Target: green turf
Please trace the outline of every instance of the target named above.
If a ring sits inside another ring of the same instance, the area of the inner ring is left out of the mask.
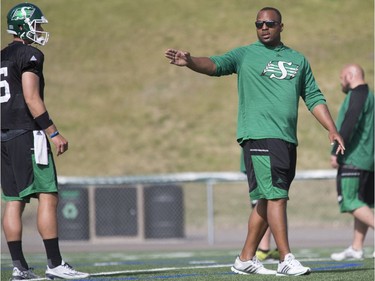
[[[93,275],[85,280],[174,280],[189,281],[196,280],[200,281],[211,280],[245,280],[249,279],[262,281],[275,280],[282,277],[253,275],[245,276],[233,274],[230,270],[230,266],[238,252],[229,250],[214,250],[187,251],[170,251],[148,252],[144,250],[137,252],[86,253],[76,254],[71,253],[65,254],[64,258],[81,271],[89,272]],[[298,277],[304,280],[311,280],[315,281],[326,280],[351,281],[356,280],[361,281],[374,280],[374,260],[371,256],[373,249],[366,248],[366,259],[359,261],[350,261],[336,262],[329,259],[330,253],[339,249],[317,249],[300,249],[295,251],[296,257],[306,266],[311,267],[312,272],[309,276]],[[45,257],[41,254],[34,254],[27,259],[34,267],[36,273],[42,276],[44,272]],[[11,274],[10,260],[8,254],[3,254],[1,259],[2,263],[1,269],[1,280],[6,280]],[[267,268],[276,269],[276,262],[270,261],[264,263]]]

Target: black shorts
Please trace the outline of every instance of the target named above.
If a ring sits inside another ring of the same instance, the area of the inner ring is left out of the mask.
[[[22,201],[29,202],[30,197],[35,197],[36,194],[40,193],[57,192],[57,180],[54,161],[50,149],[50,145],[47,140],[48,154],[48,165],[40,165],[36,164],[34,154],[34,140],[33,131],[27,131],[27,132],[10,140],[1,142],[1,184],[3,193],[2,196],[3,200],[8,201]]]
[[[244,159],[247,175],[251,200],[268,199],[268,200],[285,198],[288,199],[288,194],[291,182],[293,181],[295,175],[296,165],[296,145],[280,139],[262,139],[258,140],[247,140],[242,145],[244,152]]]

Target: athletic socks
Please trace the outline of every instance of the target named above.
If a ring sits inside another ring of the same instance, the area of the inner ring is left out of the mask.
[[[25,259],[22,248],[22,241],[9,241],[11,242],[7,242],[10,253],[12,260],[13,266],[18,268],[19,270],[24,271],[29,269],[28,265]]]
[[[61,256],[59,247],[58,238],[54,238],[52,239],[47,239],[43,240],[46,251],[47,258],[49,268],[53,268],[61,265],[62,261],[62,257]],[[29,267],[24,256],[22,248],[22,241],[11,241],[7,242],[10,253],[12,260],[13,266],[18,268],[19,270],[24,271],[29,269]]]
[[[49,268],[54,268],[61,265],[62,261],[62,257],[61,256],[59,247],[58,238],[53,238],[51,239],[44,239],[43,241],[46,251],[47,259]]]

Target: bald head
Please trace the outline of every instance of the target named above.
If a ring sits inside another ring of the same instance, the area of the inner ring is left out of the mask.
[[[365,84],[364,75],[364,71],[360,65],[356,64],[349,64],[345,66],[344,66],[340,74],[340,81],[342,89],[343,92],[346,93],[350,90],[360,85]]]

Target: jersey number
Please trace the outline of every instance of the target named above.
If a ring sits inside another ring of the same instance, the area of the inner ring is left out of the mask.
[[[4,95],[2,94],[0,97],[0,103],[4,103],[8,101],[9,100],[11,95],[10,94],[10,90],[8,82],[5,80],[3,80],[3,76],[6,77],[8,76],[8,69],[7,67],[4,67],[0,68],[0,73],[1,79],[0,83],[1,93],[3,93],[3,92],[2,88],[4,88]]]

